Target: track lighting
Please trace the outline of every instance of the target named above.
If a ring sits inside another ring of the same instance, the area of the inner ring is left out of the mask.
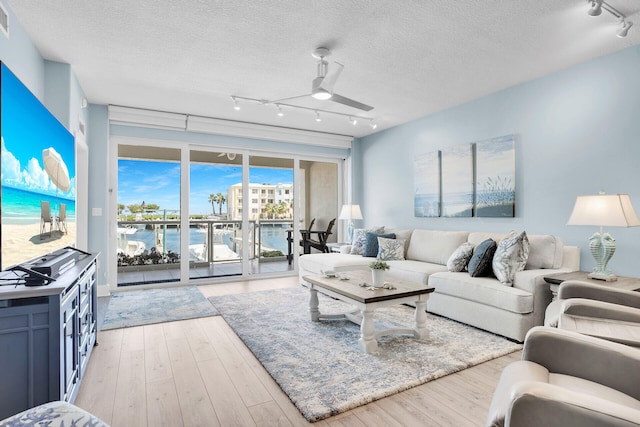
[[[232,98],[234,105],[234,110],[238,111],[241,108],[237,99],[235,96],[230,97]]]
[[[623,38],[627,36],[629,30],[633,24],[633,22],[629,21],[627,21],[623,19],[621,22],[622,23],[622,27],[620,28],[616,34],[618,38]]]
[[[322,122],[324,118],[320,115],[339,116],[347,118],[350,124],[354,126],[358,125],[358,120],[365,122],[368,120],[372,129],[376,129],[377,125],[372,117],[356,116],[339,112],[306,107],[298,105],[279,102],[273,102],[262,99],[243,97],[242,96],[230,96],[234,103],[234,109],[239,110],[240,108],[239,102],[242,101],[249,102],[253,102],[261,105],[274,106],[276,107],[276,113],[278,117],[284,116],[283,107],[290,109],[312,111],[315,115],[315,122]]]
[[[591,5],[587,13],[591,16],[599,16],[602,12],[602,6],[603,0],[590,0]]]
[[[616,33],[617,37],[623,38],[627,36],[629,30],[633,24],[631,21],[626,21],[626,16],[624,15],[612,6],[603,0],[587,0],[590,6],[587,12],[589,16],[597,16],[601,15],[603,9],[607,12],[620,20],[622,26]]]

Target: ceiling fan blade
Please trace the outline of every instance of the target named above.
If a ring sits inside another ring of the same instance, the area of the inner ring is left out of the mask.
[[[375,108],[354,100],[350,99],[334,93],[330,100],[338,103],[365,111],[369,111]]]
[[[334,66],[331,67],[327,74],[321,82],[320,87],[321,88],[331,93],[333,92],[333,88],[344,67],[341,63],[334,62]]]
[[[221,153],[217,156],[220,157],[222,157],[226,155],[228,153]]]
[[[303,94],[305,95],[300,95],[292,97],[289,97],[271,101],[268,101],[269,104],[275,104],[296,99],[308,97],[312,94]]]

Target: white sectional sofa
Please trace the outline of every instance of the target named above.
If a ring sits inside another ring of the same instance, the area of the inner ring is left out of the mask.
[[[527,331],[534,326],[543,324],[545,310],[552,298],[548,283],[544,279],[545,275],[579,270],[580,258],[579,247],[565,246],[558,237],[549,235],[529,235],[530,251],[525,269],[516,273],[512,286],[503,285],[494,277],[471,277],[468,272],[448,272],[446,264],[450,256],[462,243],[467,242],[477,245],[488,238],[499,242],[504,235],[497,233],[429,230],[385,230],[385,233],[394,232],[397,239],[405,240],[405,260],[388,261],[390,268],[388,276],[428,284],[436,288],[428,303],[428,311],[522,342]],[[305,275],[318,274],[328,270],[343,271],[366,268],[373,258],[350,254],[348,245],[339,253],[302,255],[299,259],[301,284]]]

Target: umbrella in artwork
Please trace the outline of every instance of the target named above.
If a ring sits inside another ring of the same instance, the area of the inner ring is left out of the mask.
[[[59,189],[65,192],[70,190],[71,184],[68,169],[61,156],[52,146],[42,151],[44,167],[46,172],[54,185]]]
[[[68,169],[64,161],[58,152],[53,147],[49,147],[42,152],[44,168],[51,181],[56,187],[56,200],[57,198],[59,189],[65,192],[70,190],[71,184]]]

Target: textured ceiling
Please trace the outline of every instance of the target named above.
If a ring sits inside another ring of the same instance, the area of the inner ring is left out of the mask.
[[[311,0],[185,0],[177,1],[155,0],[8,0],[18,19],[45,58],[71,64],[90,103],[120,105],[357,136],[370,134],[633,45],[640,44],[640,2],[636,0],[611,0],[607,2],[638,23],[625,39],[614,37],[619,24],[613,16],[605,12],[599,17],[588,17],[586,0]],[[310,53],[318,46],[329,47],[334,54],[329,58],[345,65],[334,92],[376,107],[367,113],[331,102],[302,98],[291,102],[303,106],[374,118],[379,126],[374,132],[363,119],[354,127],[345,117],[325,115],[322,122],[316,122],[312,111],[284,109],[284,117],[277,117],[275,107],[243,102],[241,111],[234,111],[230,95],[271,100],[309,93],[317,67]]]

